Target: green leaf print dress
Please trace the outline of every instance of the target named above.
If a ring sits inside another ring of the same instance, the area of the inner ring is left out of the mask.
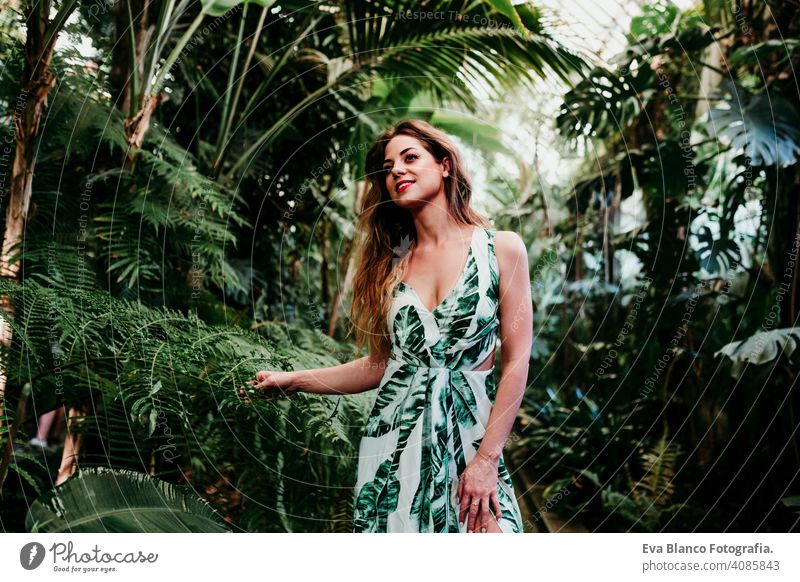
[[[458,479],[475,455],[485,433],[496,391],[493,369],[475,371],[494,351],[498,333],[499,273],[494,247],[495,231],[474,227],[464,271],[454,289],[432,312],[427,309],[411,287],[403,282],[396,286],[388,318],[392,349],[360,444],[354,510],[354,532],[467,532],[468,519],[461,527],[458,522]],[[523,532],[522,521],[509,473],[501,456],[499,462],[497,495],[500,503],[502,516],[498,523],[503,532]]]

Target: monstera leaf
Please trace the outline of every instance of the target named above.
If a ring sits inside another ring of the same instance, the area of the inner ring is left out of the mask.
[[[698,253],[701,266],[710,273],[716,273],[728,270],[732,264],[738,264],[741,259],[739,247],[735,240],[725,237],[721,237],[715,240],[711,230],[708,226],[703,226],[697,235],[699,243]]]
[[[223,533],[229,531],[224,521],[205,500],[197,496],[190,487],[171,484],[134,471],[97,467],[79,471],[62,484],[34,502],[26,518],[26,530],[53,533],[63,532],[78,533],[108,532],[119,533],[177,533],[184,532]]]
[[[773,361],[783,353],[789,356],[794,352],[800,340],[800,328],[792,327],[760,332],[741,341],[728,343],[715,353],[715,357],[722,354],[730,358],[733,362],[731,373],[734,377],[738,377],[744,369],[745,365],[750,364],[760,365]]]
[[[594,69],[587,78],[566,94],[560,113],[556,121],[560,133],[568,138],[589,137],[606,138],[617,133],[636,120],[641,112],[655,92],[653,72],[650,67],[644,66],[634,70],[621,69],[617,72],[599,67]]]
[[[729,94],[730,98],[724,101],[726,108],[716,107],[710,109],[708,128],[710,133],[725,141],[729,141],[734,151],[742,151],[750,158],[752,166],[766,166],[777,165],[785,167],[795,163],[800,152],[800,130],[797,126],[798,113],[792,103],[781,97],[764,92],[754,95],[738,84],[726,80],[720,85],[723,92]]]

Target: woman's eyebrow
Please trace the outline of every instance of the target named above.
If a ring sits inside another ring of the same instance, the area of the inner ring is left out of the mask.
[[[405,148],[405,149],[401,151],[399,155],[401,156],[406,152],[411,149],[413,149],[413,145],[412,147]],[[387,159],[384,160],[384,166],[387,162],[391,162],[391,160],[387,158]]]

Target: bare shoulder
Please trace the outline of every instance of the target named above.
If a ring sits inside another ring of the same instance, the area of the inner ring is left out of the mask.
[[[519,266],[524,266],[527,268],[528,261],[527,248],[521,237],[515,231],[504,231],[498,230],[495,234],[495,254],[496,254],[500,271],[513,272]]]

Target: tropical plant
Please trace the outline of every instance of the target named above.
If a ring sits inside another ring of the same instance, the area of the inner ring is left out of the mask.
[[[265,337],[249,331],[207,326],[198,317],[164,309],[150,309],[94,291],[48,288],[30,279],[23,285],[0,282],[0,291],[18,300],[13,326],[15,339],[12,351],[2,354],[12,381],[27,377],[38,391],[36,401],[40,412],[61,405],[77,407],[82,402],[93,402],[92,409],[69,417],[70,438],[82,439],[81,466],[103,466],[136,471],[176,482],[189,482],[202,490],[226,488],[253,500],[219,508],[229,520],[254,531],[276,528],[283,519],[285,529],[316,531],[330,525],[332,501],[353,488],[347,483],[355,469],[352,461],[368,398],[349,397],[343,404],[339,398],[301,394],[289,399],[270,397],[245,408],[236,395],[238,388],[260,368],[322,367],[336,363],[323,348],[319,332],[300,330],[278,332],[279,325],[265,329]],[[29,473],[35,468],[38,489],[48,479],[24,456],[15,456],[16,466]],[[324,484],[331,485],[330,498],[325,494],[309,495],[305,488],[317,489]],[[310,455],[283,454],[286,447],[318,451]],[[288,479],[302,484],[284,495],[282,482]],[[276,507],[286,508],[284,517],[278,517]]]
[[[178,486],[136,472],[98,467],[78,471],[63,484],[39,498],[31,505],[26,518],[26,530],[41,533],[223,533],[230,530],[221,516],[189,486]]]
[[[24,141],[28,152],[39,136],[38,163],[24,250],[17,237],[5,247],[27,275],[22,288],[42,298],[42,305],[28,304],[12,326],[27,333],[4,353],[29,353],[35,362],[28,372],[4,362],[18,384],[3,402],[15,410],[16,425],[4,427],[3,475],[11,469],[38,486],[40,481],[14,452],[30,396],[37,413],[65,403],[71,432],[64,449],[57,483],[74,471],[76,458],[89,461],[108,444],[107,464],[155,472],[176,469],[164,465],[163,453],[171,451],[156,430],[161,421],[181,427],[180,446],[188,453],[195,445],[189,438],[194,423],[218,407],[215,390],[243,379],[206,372],[197,344],[171,340],[204,322],[233,325],[223,361],[238,361],[254,343],[240,338],[254,322],[260,334],[292,342],[306,350],[294,363],[314,367],[336,361],[322,356],[319,332],[285,334],[269,322],[287,308],[322,304],[323,309],[294,309],[314,331],[327,316],[331,335],[348,289],[330,290],[329,238],[346,241],[355,210],[331,201],[347,181],[362,180],[358,158],[345,167],[331,166],[308,187],[309,199],[271,197],[307,184],[309,163],[321,165],[339,150],[368,141],[392,119],[383,112],[392,107],[402,116],[416,96],[476,108],[478,91],[529,82],[550,70],[563,77],[582,63],[548,37],[534,12],[502,3],[426,3],[426,9],[457,9],[467,16],[492,16],[492,21],[406,23],[400,15],[415,5],[390,1],[379,7],[357,2],[300,2],[274,7],[272,1],[242,2],[129,0],[109,6],[80,6],[77,19],[65,23],[78,3],[62,2],[56,20],[47,21],[47,5],[26,21],[47,25],[46,53],[37,70],[62,82],[44,110],[45,93],[37,94],[37,115],[47,114],[46,134],[38,135],[38,121]],[[294,289],[278,304],[277,281],[297,282],[301,240],[311,238],[302,224],[311,224],[322,207],[328,215],[320,258],[322,286],[303,296]],[[42,27],[26,27],[27,40],[9,35],[2,98],[8,111],[27,89],[24,63],[32,63]],[[305,500],[277,485],[296,466],[270,454],[269,459],[284,467],[269,487],[260,482],[265,507],[279,494],[285,506]],[[328,140],[312,140],[299,157],[285,164],[283,154],[319,123],[332,127]],[[191,380],[202,377],[214,398],[197,398],[196,417],[190,422],[185,399]],[[289,210],[299,228],[284,257],[272,251],[281,244],[277,228]],[[170,342],[120,355],[112,350],[148,339],[138,329],[170,334]],[[58,314],[53,325],[81,351],[48,353],[58,343],[45,336],[44,320]],[[90,40],[95,56],[67,47],[54,52],[56,34],[62,31],[71,40],[76,35]],[[328,409],[315,405],[300,409],[312,431],[330,426]],[[164,308],[168,324],[154,324],[146,307],[113,303],[111,296]],[[55,399],[50,371],[64,364],[70,387]],[[276,343],[255,349],[263,360],[296,353]],[[225,448],[220,418],[209,418],[209,441]],[[343,463],[316,476],[339,480],[352,465]],[[236,245],[252,241],[248,251],[267,260],[256,266]],[[71,291],[83,292],[94,307],[74,306]],[[269,418],[296,418],[293,411],[275,407]],[[317,518],[327,520],[323,497],[318,495]],[[194,458],[196,480],[210,470]],[[354,354],[350,346],[336,345],[340,358]],[[359,414],[359,403],[341,407],[348,414]],[[71,359],[80,352],[89,358],[83,364]],[[175,358],[174,366],[162,367],[163,357]],[[140,374],[139,366],[150,366],[150,376]],[[7,217],[6,234],[17,228]],[[282,527],[301,527],[283,518]],[[170,374],[182,369],[183,381]],[[265,197],[269,211],[259,208]]]
[[[714,355],[724,355],[732,362],[731,374],[736,377],[740,377],[746,365],[760,365],[774,361],[782,355],[790,358],[795,351],[800,340],[800,328],[786,328],[762,331],[741,341],[730,342],[717,351]]]
[[[552,227],[551,244],[536,246],[538,252],[557,250],[561,269],[548,269],[534,295],[541,303],[540,325],[533,351],[533,387],[526,396],[515,448],[517,464],[529,464],[529,481],[543,481],[549,489],[582,483],[568,500],[577,518],[596,527],[643,529],[721,527],[748,529],[748,515],[763,515],[789,484],[800,461],[800,447],[793,431],[798,403],[793,386],[796,369],[793,347],[792,330],[797,318],[796,253],[797,207],[787,185],[796,182],[798,144],[796,88],[789,86],[787,72],[795,61],[798,29],[783,3],[739,2],[735,20],[726,6],[713,2],[682,11],[668,1],[649,3],[631,23],[628,47],[566,92],[557,125],[566,146],[588,154],[569,187],[560,189],[571,217]],[[760,501],[745,502],[753,493],[738,472],[744,467],[772,476]],[[621,436],[621,441],[589,438],[603,428]],[[621,278],[621,262],[635,265],[636,280]],[[721,354],[727,356],[733,377],[717,374]],[[622,209],[638,215],[636,224],[621,228]],[[538,212],[539,200],[532,196],[518,214]],[[790,516],[774,517],[775,528],[790,527]],[[743,228],[748,214],[760,222],[754,231]],[[710,483],[732,483],[721,497]],[[769,456],[766,441],[785,454]],[[533,253],[531,265],[541,265],[544,259]],[[649,282],[640,295],[636,281]],[[705,502],[715,510],[703,514]],[[555,419],[550,407],[559,402]]]

